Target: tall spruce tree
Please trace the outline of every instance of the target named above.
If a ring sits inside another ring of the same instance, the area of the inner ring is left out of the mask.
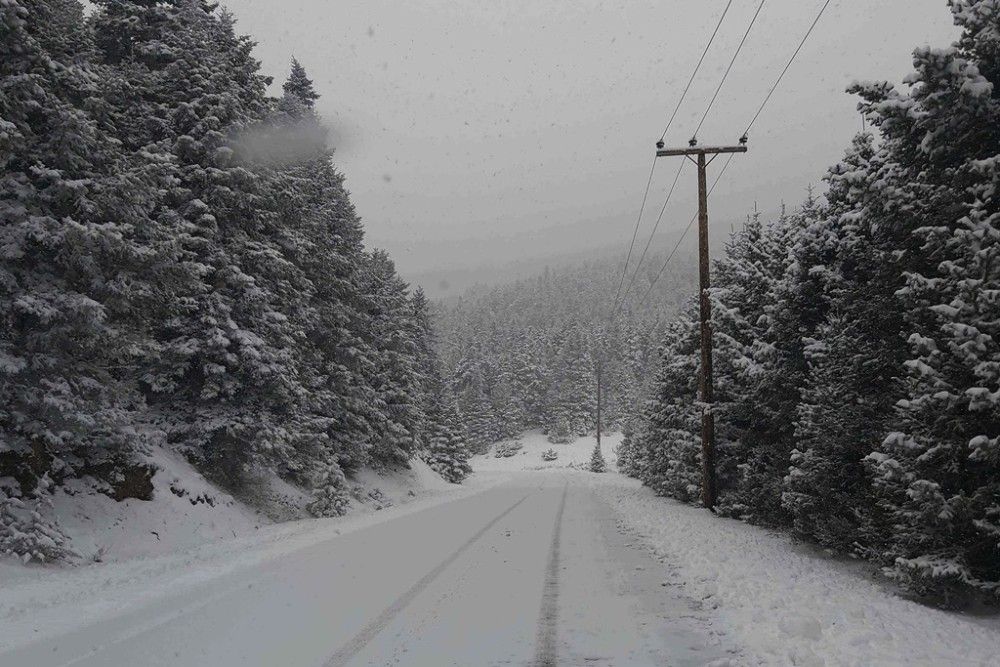
[[[147,398],[173,442],[230,489],[243,485],[247,471],[266,461],[288,458],[293,448],[285,417],[292,412],[301,391],[292,353],[297,337],[284,310],[296,279],[271,233],[277,219],[268,209],[264,175],[235,150],[234,137],[264,117],[267,105],[263,90],[267,83],[251,53],[253,42],[235,34],[232,19],[202,0],[172,0],[168,2],[99,1],[95,23],[98,43],[104,62],[121,70],[131,93],[121,107],[121,116],[144,120],[121,126],[127,142],[138,147],[152,145],[166,151],[173,163],[176,182],[161,202],[161,218],[175,230],[181,250],[180,260],[197,280],[166,305],[153,332],[159,347],[149,356],[144,377]]]
[[[79,29],[83,13],[79,3],[20,0],[0,6],[0,22],[3,26],[0,109],[0,296],[0,478],[16,480],[0,494],[0,503],[20,497],[21,533],[34,541],[0,547],[39,559],[53,559],[63,551],[55,529],[45,524],[45,497],[54,481],[90,473],[112,482],[136,461],[136,446],[142,440],[136,394],[128,371],[146,345],[149,306],[169,298],[169,272],[158,269],[170,260],[173,246],[153,212],[157,190],[164,174],[156,162],[123,149],[108,113],[103,89],[107,74],[87,63],[93,47],[87,32]],[[7,511],[0,534],[17,525],[19,520]]]
[[[865,458],[878,446],[895,418],[893,404],[901,397],[898,376],[905,352],[901,316],[896,294],[903,280],[893,259],[894,250],[901,246],[900,227],[875,184],[884,174],[883,156],[877,154],[870,133],[857,136],[843,161],[828,171],[828,204],[819,228],[834,254],[828,265],[815,266],[811,273],[820,276],[829,314],[806,343],[804,352],[808,367],[796,424],[796,445],[785,482],[784,505],[792,513],[794,531],[827,547],[873,555],[887,527],[876,510],[870,479],[865,469]]]
[[[915,592],[949,595],[970,588],[995,595],[1000,591],[1000,390],[1000,320],[995,296],[1000,288],[1000,202],[996,191],[1000,178],[1000,109],[995,90],[1000,81],[1000,4],[995,0],[953,0],[950,4],[957,25],[963,29],[962,37],[951,49],[917,49],[907,94],[883,84],[862,88],[867,113],[881,130],[887,151],[896,164],[899,187],[908,195],[910,244],[899,257],[907,280],[901,293],[912,356],[906,363],[908,378],[905,397],[900,403],[901,428],[888,436],[879,451],[870,456],[883,502],[896,527],[886,553],[893,575]]]

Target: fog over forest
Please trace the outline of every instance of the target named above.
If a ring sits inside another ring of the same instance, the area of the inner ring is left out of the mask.
[[[452,295],[479,279],[497,284],[513,271],[527,276],[549,263],[564,264],[573,259],[561,255],[624,253],[647,175],[652,148],[725,3],[713,1],[698,12],[682,1],[482,2],[363,0],[228,0],[240,30],[253,35],[264,70],[279,81],[293,54],[308,68],[322,97],[318,110],[335,127],[332,139],[371,244],[389,250],[403,274],[436,295]],[[758,203],[763,211],[776,212],[782,202],[797,203],[862,125],[855,99],[843,92],[854,79],[901,79],[916,45],[949,43],[958,32],[942,15],[940,0],[835,0],[750,138],[751,153],[736,162],[712,211],[718,241]],[[701,134],[702,143],[735,142],[814,15],[798,0],[769,0]],[[758,3],[735,2],[667,141],[685,144]],[[655,249],[668,250],[696,207],[694,171],[688,170],[662,221]],[[659,168],[643,228],[650,230],[674,173],[671,164]],[[694,253],[690,238],[683,252]]]

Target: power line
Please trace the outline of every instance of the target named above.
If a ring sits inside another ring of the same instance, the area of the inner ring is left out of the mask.
[[[770,99],[797,56],[813,31],[825,11],[830,4],[832,0],[826,0],[796,49],[764,99],[744,133],[745,137],[758,119]]]
[[[651,291],[663,274],[669,263],[677,251],[689,230],[697,219],[698,214],[696,213],[685,228],[670,254],[667,257],[660,269],[647,289],[639,303],[640,306],[644,305]],[[722,178],[736,154],[730,154],[709,190],[708,195],[712,193]]]
[[[761,12],[766,0],[761,0],[755,11],[743,36],[737,47],[698,124],[694,134],[696,136],[707,118],[722,88],[751,32],[756,21]],[[627,287],[624,293],[621,292],[621,281],[615,299],[615,308],[617,308],[619,296],[624,301],[627,297],[633,285],[657,230],[663,214],[677,183],[683,163],[682,163],[662,207],[659,215],[642,254],[638,262]],[[711,44],[714,39],[729,8],[727,5],[691,78],[668,124],[668,130],[673,121],[679,107],[704,59]],[[661,141],[666,134],[665,129]],[[629,255],[631,257],[631,246]],[[635,236],[633,235],[633,245]]]
[[[728,76],[740,53],[749,36],[752,29],[766,1],[767,0],[761,0],[749,24],[747,29],[733,55],[705,111],[698,124],[693,136],[696,136],[701,129],[711,110]]]
[[[700,57],[665,128],[659,140],[662,142],[676,117],[679,110],[706,56],[734,0],[729,0],[718,21],[713,32]]]
[[[761,115],[764,109],[797,56],[810,36],[832,0],[825,0],[819,11],[798,45],[765,97],[743,134],[747,135]],[[697,218],[696,213],[684,230],[676,245],[663,264],[644,294],[639,305],[644,305],[653,288],[660,278],[688,232]],[[710,189],[709,194],[713,192],[725,173],[732,161],[734,156],[730,155],[717,176]],[[758,8],[758,14],[763,4],[763,0]]]
[[[623,302],[627,297],[634,283],[652,242],[664,214],[666,208],[675,190],[685,163],[682,161],[679,166],[672,183],[647,242],[631,277],[628,285],[621,297]]]
[[[641,220],[648,196],[655,170],[656,160],[654,155],[639,211],[634,229],[626,260],[622,270],[622,274],[620,280],[614,299],[615,308],[616,307],[627,272],[630,260],[634,247]]]
[[[734,0],[728,0],[726,5],[681,95],[660,138],[661,142],[671,127],[688,92],[714,40],[717,35],[726,16]],[[631,241],[614,300],[613,313],[617,306],[634,247],[655,170],[656,159],[654,157],[642,199],[639,213],[635,224]]]

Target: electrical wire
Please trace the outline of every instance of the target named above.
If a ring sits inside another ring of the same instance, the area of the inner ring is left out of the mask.
[[[660,138],[661,143],[662,142],[674,121],[683,102],[719,30],[734,0],[729,0],[718,21],[713,32],[700,57],[686,85]]]
[[[644,259],[647,254],[664,214],[666,208],[675,190],[682,171],[687,161],[685,160],[680,162],[679,166],[672,183],[647,242],[631,277],[628,285],[621,297],[623,302],[626,299],[634,284]]]
[[[669,263],[676,253],[684,239],[698,217],[696,212],[685,228],[670,254],[667,257],[657,274],[651,282],[639,303],[640,307],[646,304],[646,300],[654,287],[663,274]],[[708,195],[710,196],[722,178],[736,154],[730,154],[709,190]]]
[[[789,60],[771,88],[744,132],[745,137],[758,119],[770,99],[797,56],[813,31],[832,0],[826,0]]]
[[[700,120],[693,136],[697,136],[709,114],[730,72],[747,40],[754,25],[766,1],[767,0],[761,0],[753,16],[750,21],[749,25],[733,55],[703,115]]]
[[[639,212],[635,225],[629,248],[618,287],[614,299],[614,304],[617,305],[621,291],[635,244],[642,217],[647,200],[656,166],[656,157],[654,156],[650,169]]]
[[[639,226],[637,221],[625,266],[622,275],[615,297],[613,311],[617,311],[620,297],[624,302],[634,284],[667,206],[671,198],[677,183],[683,163],[682,163],[668,193],[655,224],[630,280],[628,285],[623,294],[621,290],[630,260]],[[766,0],[761,0],[724,73],[708,105],[699,122],[694,134],[696,136],[707,118],[752,29],[765,4]],[[661,137],[661,141],[671,126],[684,99],[711,46],[732,3],[728,3],[724,10],[703,52]]]
[[[686,96],[714,40],[717,35],[726,16],[734,1],[728,0],[726,5],[681,95],[674,109],[660,138],[661,143],[673,123]],[[627,274],[632,254],[655,170],[656,158],[654,157],[640,207],[626,259],[614,299],[613,313],[617,310],[618,303],[624,281]]]
[[[754,115],[743,134],[747,135],[757,121],[785,75],[788,71],[822,17],[832,0],[825,0],[819,11],[798,45],[772,86]],[[640,302],[640,306],[645,304],[647,298],[667,267],[688,232],[693,225],[698,216],[697,212],[689,222],[671,253],[670,253],[644,294]],[[736,154],[731,154],[721,169],[709,191],[709,196],[713,192],[725,173]],[[759,12],[761,7],[757,7]]]

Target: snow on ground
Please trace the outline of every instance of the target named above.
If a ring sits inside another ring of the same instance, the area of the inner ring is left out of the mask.
[[[349,516],[329,519],[307,519],[276,524],[210,484],[180,458],[162,452],[153,456],[160,469],[154,477],[154,501],[127,499],[120,503],[87,489],[71,489],[76,497],[60,493],[54,502],[58,517],[84,559],[77,567],[24,565],[13,559],[0,559],[0,652],[46,636],[69,631],[86,622],[136,607],[160,596],[178,593],[239,569],[270,560],[338,535],[480,491],[501,478],[458,486],[447,483],[419,459],[411,460],[411,469],[379,473],[364,469],[349,480],[363,500],[352,500]],[[265,492],[271,502],[280,495],[291,505],[302,490],[272,482]],[[100,549],[102,562],[92,562]]]
[[[73,480],[54,494],[52,512],[58,524],[70,539],[73,549],[86,561],[113,561],[169,554],[219,540],[254,535],[262,525],[309,517],[304,508],[311,498],[310,492],[272,475],[258,479],[246,498],[238,500],[208,481],[180,456],[157,447],[146,459],[155,467],[152,501],[129,498],[119,502],[100,492],[85,480]],[[380,472],[364,468],[348,479],[354,492],[349,514],[366,514],[394,505],[404,504],[425,494],[446,491],[452,487],[422,461],[414,458],[410,468]]]
[[[86,560],[117,560],[166,554],[216,540],[252,534],[263,520],[250,508],[208,482],[180,457],[156,447],[148,459],[157,469],[152,481],[154,491],[152,501],[129,498],[119,502],[96,490],[83,480],[72,480],[53,495],[53,511],[58,524],[71,540],[72,547]]]
[[[593,435],[580,438],[565,444],[553,444],[538,430],[532,430],[515,439],[502,441],[493,445],[487,453],[473,457],[470,463],[476,473],[488,473],[573,467],[584,468],[588,467],[596,442]],[[620,443],[623,437],[619,434],[602,435],[602,452],[608,465],[613,467],[615,460],[614,450]],[[518,442],[522,447],[514,456],[497,458],[495,454],[497,449]],[[558,453],[558,458],[553,461],[544,461],[541,456],[543,452],[550,449]]]
[[[614,474],[587,476],[587,481],[616,507],[622,527],[637,534],[672,570],[664,585],[681,585],[689,595],[714,608],[739,645],[765,665],[825,665],[852,666],[885,665],[984,666],[1000,664],[1000,618],[981,619],[930,608],[896,595],[885,584],[862,569],[819,554],[784,535],[734,520],[718,518],[704,510],[659,497],[636,482]]]
[[[476,473],[462,486],[449,485],[418,460],[411,470],[381,475],[365,470],[354,479],[365,502],[354,501],[354,514],[337,519],[312,519],[275,524],[201,479],[183,460],[162,453],[156,461],[161,470],[153,479],[158,500],[115,502],[103,497],[56,498],[57,509],[77,548],[90,556],[103,546],[103,562],[67,568],[27,566],[0,561],[0,652],[73,630],[93,620],[127,614],[165,596],[181,595],[235,572],[277,559],[331,538],[532,475],[534,471],[572,468],[570,482],[590,487],[614,508],[621,528],[650,549],[662,564],[661,582],[698,601],[713,618],[713,624],[741,649],[740,664],[783,665],[996,665],[1000,647],[1000,617],[973,617],[932,609],[900,597],[867,567],[830,558],[782,534],[711,515],[703,510],[658,497],[634,481],[612,472],[600,475],[583,472],[594,447],[593,435],[564,445],[550,444],[539,431],[521,437],[522,448],[511,458],[495,458],[495,449],[471,460]],[[302,489],[271,481],[264,495],[273,508],[283,497],[290,508],[300,505]],[[603,438],[603,455],[612,466],[619,435]],[[545,463],[540,454],[551,447],[559,454],[557,460]]]

